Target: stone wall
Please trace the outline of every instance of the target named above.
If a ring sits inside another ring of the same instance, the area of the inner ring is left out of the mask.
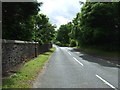
[[[39,43],[37,42],[38,43],[25,41],[11,40],[2,40],[2,65],[3,73],[5,72],[10,68],[18,64],[22,63],[31,59],[35,57],[35,50],[37,55],[41,53],[45,53],[43,52],[47,51],[52,47],[51,44],[41,45],[37,44]],[[36,51],[35,49],[36,46]]]

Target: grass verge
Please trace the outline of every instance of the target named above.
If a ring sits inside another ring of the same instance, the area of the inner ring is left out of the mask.
[[[44,65],[44,64],[48,59],[50,55],[54,52],[55,48],[51,48],[50,51],[40,55],[36,58],[35,59],[28,62],[20,69],[20,71],[12,75],[4,80],[2,84],[3,84],[2,87],[3,88],[31,88],[32,81],[35,80],[36,77]]]
[[[120,57],[120,52],[114,51],[106,51],[98,48],[88,47],[74,47],[74,48],[78,49],[77,48],[88,53],[95,54],[103,55],[115,57]]]

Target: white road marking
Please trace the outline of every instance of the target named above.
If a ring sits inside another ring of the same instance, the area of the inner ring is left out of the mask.
[[[116,66],[120,67],[120,65],[116,64]]]
[[[107,63],[110,63],[110,61],[107,61]]]
[[[71,55],[70,51],[69,53],[68,51],[69,55]]]
[[[96,77],[97,77],[106,84],[112,88],[116,90],[117,90],[113,85],[108,82],[98,75],[96,73]]]
[[[68,52],[67,49],[66,52]]]
[[[80,65],[85,66],[83,64],[74,57],[73,57]]]
[[[68,52],[69,55],[71,55],[67,50],[65,51]]]

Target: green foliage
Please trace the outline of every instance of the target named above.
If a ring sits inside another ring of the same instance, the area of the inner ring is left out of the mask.
[[[49,19],[48,17],[47,19],[47,16],[43,14],[38,14],[38,15],[34,17],[35,22],[36,20],[35,25],[35,30],[33,36],[34,34],[33,40],[34,40],[40,43],[40,44],[51,43],[51,42],[54,37],[55,31],[55,27],[56,29],[55,25],[50,24]]]
[[[77,46],[76,45],[76,41],[72,39],[70,42],[70,46],[73,47]]]
[[[65,25],[61,25],[61,26],[57,32],[59,32],[57,34],[57,38],[56,39],[63,45],[61,46],[65,46],[69,45],[70,41],[69,39],[69,35],[68,35],[70,32],[70,28],[67,24]]]
[[[3,28],[2,33],[3,39],[12,39],[16,40],[14,39],[19,40],[31,40],[33,29],[34,28],[33,23],[32,16],[37,14],[39,10],[39,5],[40,7],[41,3],[29,2],[3,2],[2,5],[2,19],[3,23],[2,24]]]
[[[78,47],[78,45],[83,47],[84,46],[90,46],[101,47],[101,49],[104,49],[110,51],[115,51],[120,50],[119,44],[120,34],[120,29],[119,31],[120,25],[120,2],[113,3],[109,3],[105,2],[105,3],[90,2],[86,2],[83,6],[80,13],[79,11],[76,16],[72,21],[72,22],[65,25],[69,30],[69,32],[68,33],[66,28],[61,28],[63,26],[62,24],[58,31],[57,40],[63,44],[71,44],[73,41],[70,42],[71,39],[76,41],[77,45]]]
[[[43,3],[29,2],[23,2],[25,3],[19,2],[14,3],[12,2],[5,2],[1,5],[3,5],[3,29],[2,33],[3,35],[3,39],[7,39],[20,40],[27,40],[31,41],[33,40],[39,42],[40,44],[51,43],[52,40],[54,36],[55,30],[54,31],[55,25],[50,24],[49,19],[46,15],[42,14],[38,14],[39,10],[39,6]]]
[[[44,64],[48,59],[49,56],[54,52],[55,48],[51,48],[53,49],[50,49],[50,51],[45,53],[45,54],[40,55],[40,56],[35,59],[28,62],[20,69],[20,71],[12,75],[4,80],[3,81],[2,87],[3,89],[8,88],[8,89],[13,88],[11,90],[14,88],[31,88],[32,87],[31,84],[33,83],[31,83],[36,77],[38,73],[42,68]]]
[[[120,26],[120,21],[118,21],[120,17],[118,13],[119,11],[118,7],[120,7],[120,3],[94,3],[86,2],[83,6],[80,14],[79,12],[76,17],[73,21],[74,29],[72,31],[75,37],[75,40],[77,40],[80,46],[91,46],[104,47],[108,50],[118,50],[118,42],[119,42],[117,38],[119,38],[118,33],[120,36],[120,31],[118,31],[118,29]],[[77,34],[75,34],[76,32],[77,30]]]
[[[54,37],[52,41],[51,42],[55,44],[59,41],[56,40],[57,36],[57,31],[54,32]],[[55,27],[57,26],[55,25],[54,25]]]
[[[63,46],[62,45],[59,41],[56,41],[55,44],[59,46]]]

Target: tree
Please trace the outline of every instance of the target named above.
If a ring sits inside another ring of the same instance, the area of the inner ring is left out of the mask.
[[[62,46],[68,46],[70,43],[70,39],[69,34],[71,30],[70,23],[69,24],[61,25],[57,32],[57,39],[56,37],[57,41],[59,41],[60,42]]]
[[[64,32],[67,32],[67,29],[62,27],[64,26],[62,24],[60,28],[58,31],[58,39],[56,39],[62,43],[67,43],[64,41],[68,41],[72,40],[71,44],[73,41],[74,43],[73,39],[74,40],[79,44],[77,45],[82,46],[87,47],[85,46],[94,47],[98,47],[105,50],[112,50],[110,51],[116,50],[120,50],[119,46],[120,36],[120,29],[119,31],[120,25],[120,2],[114,3],[104,3],[90,2],[86,2],[83,6],[80,13],[79,11],[76,16],[72,21],[70,25],[66,24],[67,28],[69,28],[69,34]],[[66,38],[65,36],[67,36],[67,40]]]
[[[35,23],[35,27],[33,40],[34,40],[40,43],[41,44],[51,43],[51,41],[52,41],[54,37],[55,29],[56,27],[54,25],[50,24],[49,19],[46,15],[42,14],[38,14],[38,15],[34,17],[34,19],[36,22]]]
[[[21,40],[31,40],[32,36],[32,34],[34,26],[33,24],[34,22],[32,18],[33,15],[37,15],[39,10],[39,5],[40,7],[41,3],[33,2],[3,2],[2,5],[2,16],[3,24],[2,22],[3,28],[2,33],[3,39],[11,39],[16,40],[14,39]]]
[[[119,43],[118,45],[119,40],[118,39],[120,34],[118,29],[120,26],[120,16],[119,12],[120,10],[118,8],[120,7],[120,3],[92,3],[88,2],[84,4],[82,8],[81,13],[79,13],[75,16],[77,17],[73,19],[73,28],[71,33],[73,34],[75,40],[78,41],[80,46],[92,46],[103,47],[108,50],[112,50],[115,49],[115,47],[118,47]],[[119,48],[116,48],[117,49]]]

